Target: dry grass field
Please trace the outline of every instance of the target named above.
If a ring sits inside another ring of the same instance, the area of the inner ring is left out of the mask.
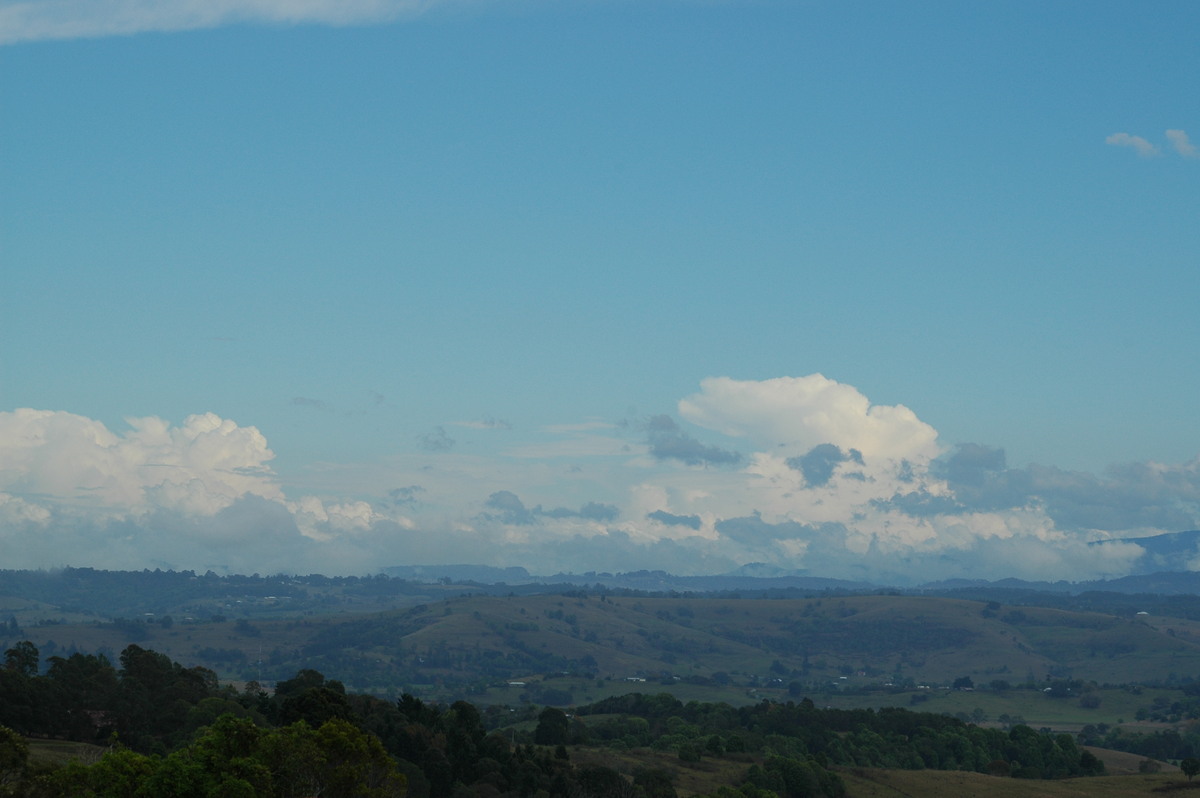
[[[1200,782],[1189,783],[1179,774],[1135,775],[1110,776],[1049,781],[1002,778],[966,772],[877,770],[838,771],[846,784],[849,798],[1123,798],[1175,794],[1177,789],[1185,795],[1193,795],[1192,788],[1200,788]]]
[[[1137,773],[1138,757],[1118,752],[1090,749],[1104,760],[1112,775],[1100,777],[1050,781],[1003,778],[962,771],[855,769],[837,769],[847,788],[849,798],[1119,798],[1181,793],[1192,796],[1191,789],[1200,789],[1200,781],[1189,783],[1177,768],[1162,763],[1162,772],[1150,776]],[[721,785],[737,784],[753,761],[750,756],[710,758],[694,763],[681,762],[675,754],[655,752],[642,749],[620,752],[591,748],[572,748],[571,759],[576,765],[605,765],[629,774],[639,768],[657,768],[671,773],[680,798],[714,793]]]

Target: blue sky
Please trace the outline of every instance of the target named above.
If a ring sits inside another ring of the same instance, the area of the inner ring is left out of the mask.
[[[531,569],[725,571],[754,561],[831,576],[907,579],[952,575],[1080,578],[1121,572],[1137,547],[1106,547],[1107,560],[1077,554],[1085,542],[1200,527],[1200,448],[1195,421],[1200,171],[1200,58],[1193,43],[1200,12],[1193,3],[493,2],[57,2],[0,2],[0,536],[14,564],[364,571],[407,561],[518,564]]]

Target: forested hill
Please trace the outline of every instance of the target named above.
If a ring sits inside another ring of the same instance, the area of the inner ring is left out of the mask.
[[[159,653],[134,645],[121,652],[118,667],[99,655],[54,656],[42,675],[37,650],[25,643],[6,652],[6,667],[0,671],[0,786],[21,795],[178,795],[275,796],[330,795],[442,797],[667,798],[678,795],[671,769],[572,765],[571,752],[587,747],[658,752],[680,763],[723,762],[729,782],[711,790],[723,798],[795,798],[846,795],[838,768],[850,766],[974,771],[1000,778],[1048,779],[1102,774],[1103,764],[1068,735],[1045,735],[1020,724],[1009,730],[979,728],[945,716],[898,709],[880,712],[820,710],[809,700],[743,707],[680,701],[669,695],[632,694],[579,708],[574,718],[555,708],[479,708],[464,700],[440,706],[407,694],[394,701],[348,693],[340,682],[306,669],[268,693],[252,682],[240,690],[221,685],[210,670],[182,666]],[[94,764],[30,762],[29,744],[45,737],[107,743],[107,751]]]
[[[1010,578],[993,582],[953,580],[905,590],[808,576],[766,576],[755,572],[709,576],[677,576],[659,571],[641,571],[619,574],[561,574],[550,577],[533,577],[521,569],[500,569],[477,566],[411,566],[369,576],[276,575],[223,575],[185,571],[108,571],[89,568],[68,568],[45,571],[0,570],[0,600],[28,602],[35,615],[38,607],[70,616],[109,619],[147,614],[204,617],[232,609],[248,614],[289,614],[364,611],[417,604],[467,594],[514,596],[551,595],[583,591],[614,596],[717,598],[794,598],[889,594],[966,598],[1011,604],[1131,615],[1141,611],[1200,620],[1200,572],[1154,572],[1105,581],[1078,583],[1029,582]]]
[[[46,571],[0,570],[0,607],[19,622],[44,618],[106,619],[170,615],[206,619],[212,615],[273,616],[370,611],[407,606],[465,595],[526,596],[587,592],[595,595],[661,597],[794,599],[798,598],[879,595],[918,595],[991,601],[1005,604],[1131,615],[1141,612],[1200,620],[1200,572],[1160,572],[1107,581],[1071,584],[1003,580],[992,582],[956,580],[904,590],[805,576],[761,576],[756,572],[700,577],[679,577],[659,571],[532,577],[520,569],[489,569],[478,566],[413,567],[368,576],[276,575],[223,575],[185,571],[108,571],[89,568],[68,568]]]

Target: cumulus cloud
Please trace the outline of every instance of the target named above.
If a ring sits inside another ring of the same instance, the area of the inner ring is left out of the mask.
[[[941,547],[940,556],[966,572],[1026,574],[1026,578],[1086,579],[1124,575],[1131,567],[1146,568],[1146,552],[1133,539],[1200,527],[1200,460],[1181,465],[1137,463],[1110,468],[1103,476],[1038,465],[1009,469],[1002,449],[965,443],[934,464],[932,471],[945,482],[932,484],[943,490],[900,490],[890,498],[871,502],[874,509],[889,518],[918,520],[937,532],[929,541],[904,554],[911,561],[926,559]],[[1157,563],[1160,568],[1191,569],[1185,558],[1172,563]]]
[[[99,421],[66,412],[21,409],[0,414],[0,490],[35,498],[40,497],[61,508],[85,508],[98,515],[142,514],[158,508],[193,513],[215,513],[246,493],[277,500],[283,495],[267,463],[275,457],[260,431],[208,413],[187,417],[181,426],[173,427],[158,417],[128,419],[129,430],[115,434]]]
[[[340,26],[386,22],[412,17],[450,0],[31,0],[0,3],[0,44],[41,40],[87,38],[126,35],[148,32],[168,32],[212,28],[224,25],[252,23],[279,24],[319,24]]]
[[[809,486],[818,487],[828,484],[838,465],[847,462],[853,462],[859,465],[865,465],[862,454],[856,448],[845,452],[835,445],[826,443],[815,446],[804,455],[786,459],[785,463],[791,468],[801,472]]]
[[[365,501],[325,500],[310,496],[289,501],[268,463],[275,457],[261,431],[209,413],[189,416],[178,426],[156,417],[126,419],[127,429],[113,431],[99,421],[67,412],[21,409],[0,414],[0,538],[6,551],[20,553],[8,560],[12,567],[49,567],[72,564],[114,568],[163,567],[261,571],[273,564],[280,568],[325,569],[339,562],[359,568],[370,564],[369,556],[350,557],[351,547],[332,553],[320,543],[366,534],[385,517]]]
[[[489,456],[457,454],[443,428],[410,443],[411,451],[371,463],[313,465],[301,476],[305,489],[292,493],[269,467],[274,454],[260,430],[209,414],[191,415],[177,425],[158,418],[131,419],[120,429],[71,413],[25,409],[0,414],[0,541],[10,567],[77,565],[114,568],[163,567],[363,574],[394,563],[465,563],[526,567],[533,572],[662,569],[684,574],[730,571],[748,563],[768,563],[779,570],[896,585],[949,577],[1087,579],[1117,575],[1145,566],[1146,549],[1123,539],[1200,528],[1200,459],[1181,464],[1129,463],[1092,474],[1039,465],[1011,468],[1002,448],[976,442],[942,447],[935,430],[902,405],[874,405],[855,388],[817,375],[754,381],[713,378],[678,405],[681,416],[709,432],[701,442],[667,414],[625,429],[602,446],[578,445],[566,450],[515,451]],[[599,422],[557,434],[589,436]],[[645,449],[628,439],[644,435]],[[544,505],[521,499],[536,494]]]
[[[1110,134],[1105,140],[1107,144],[1115,146],[1128,147],[1134,149],[1140,157],[1152,157],[1159,154],[1159,150],[1157,146],[1153,144],[1143,137],[1129,134],[1124,132]]]
[[[864,458],[928,460],[939,454],[936,431],[903,405],[874,405],[854,387],[815,374],[802,377],[784,377],[760,381],[740,381],[725,377],[711,378],[701,381],[701,392],[679,401],[679,414],[692,423],[737,438],[746,438],[759,447],[804,453],[821,444],[831,444],[847,451],[854,449]]]
[[[677,515],[661,510],[656,510],[646,515],[646,518],[668,526],[677,526],[686,527],[695,530],[699,530],[701,525],[701,518],[697,515]]]
[[[794,521],[771,523],[758,516],[728,519],[718,524],[718,531],[744,549],[741,557],[757,553],[771,562],[786,562],[798,573],[901,585],[952,578],[997,578],[998,573],[1045,580],[1100,578],[1123,574],[1144,551],[1133,543],[1094,548],[1085,540],[1055,530],[1034,512],[1004,516],[960,515],[926,523],[924,537],[902,540],[875,532],[866,534],[845,523],[806,524]]]
[[[513,525],[525,526],[538,523],[540,519],[560,520],[565,519],[579,519],[598,522],[611,522],[619,516],[619,509],[613,505],[596,502],[588,502],[577,510],[565,507],[559,507],[544,509],[540,504],[529,509],[516,494],[505,489],[491,494],[485,502],[485,507],[498,512],[484,513],[483,517],[487,519]]]
[[[248,494],[210,515],[193,515],[176,511],[158,510],[142,516],[108,517],[51,514],[51,523],[4,524],[0,532],[5,548],[15,554],[7,559],[8,567],[51,568],[70,564],[116,570],[147,567],[174,569],[214,570],[219,573],[250,573],[263,571],[266,563],[300,571],[313,569],[324,559],[326,569],[335,561],[317,555],[318,545],[301,533],[291,513],[280,503]]]
[[[954,485],[962,487],[981,487],[987,480],[990,474],[1006,471],[1006,456],[1004,450],[973,443],[958,444],[952,453],[934,468]]]
[[[1166,136],[1178,154],[1186,158],[1195,158],[1200,157],[1200,152],[1195,145],[1192,144],[1186,132],[1180,129],[1169,129],[1164,132]]]
[[[665,516],[645,515],[652,522],[693,515],[711,520],[689,528],[713,550],[738,562],[767,562],[819,575],[903,582],[932,576],[996,576],[998,562],[1029,578],[1093,578],[1120,573],[1141,555],[1136,544],[1096,554],[1087,545],[1123,529],[1143,534],[1194,527],[1200,519],[1195,464],[1181,467],[1146,466],[1115,469],[1101,477],[1045,467],[1008,468],[1003,449],[967,443],[946,451],[938,444],[936,431],[903,406],[874,406],[856,389],[818,375],[748,382],[719,377],[703,381],[700,392],[679,402],[680,415],[693,423],[752,444],[756,450],[737,471],[660,477],[656,480],[673,497]],[[1022,551],[1020,557],[1000,557],[1000,550]],[[653,496],[651,486],[642,484],[638,490]]]
[[[534,514],[524,504],[517,495],[510,491],[502,490],[491,494],[485,503],[485,507],[497,511],[486,515],[487,517],[507,524],[522,525],[529,525],[535,522]]]
[[[1022,469],[1007,468],[1004,450],[971,443],[959,445],[951,454],[934,464],[933,472],[945,480],[950,497],[925,497],[912,493],[894,496],[891,505],[911,513],[991,512],[1036,506],[1059,528],[1072,531],[1139,534],[1188,529],[1200,523],[1200,459],[1181,465],[1138,463],[1113,466],[1103,476],[1034,464]]]
[[[620,513],[619,509],[614,505],[597,502],[588,502],[577,510],[564,507],[558,507],[543,511],[540,506],[535,509],[535,513],[550,518],[577,518],[600,522],[610,522],[616,520]]]
[[[713,465],[733,465],[741,461],[741,455],[736,452],[705,445],[683,431],[673,419],[665,415],[652,416],[645,424],[646,441],[653,456],[660,460],[676,460],[690,466]]]
[[[325,501],[313,496],[305,496],[294,502],[288,502],[284,505],[291,513],[299,529],[308,537],[319,540],[329,540],[344,536],[345,533],[368,531],[378,517],[370,503],[363,501],[351,501],[345,502]]]

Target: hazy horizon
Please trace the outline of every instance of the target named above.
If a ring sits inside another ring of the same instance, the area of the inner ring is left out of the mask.
[[[1200,8],[1191,3],[865,3],[428,0],[424,2],[0,0],[0,551],[6,568],[76,567],[360,574],[399,564],[523,566],[534,573],[659,570],[685,575],[723,573],[756,561],[817,576],[902,585],[947,578],[1092,579],[1124,575],[1144,551],[1136,544],[1088,544],[1200,528],[1200,444],[1196,430],[1200,215],[1200,55],[1193,44]],[[1200,570],[1200,550],[1176,567]]]

